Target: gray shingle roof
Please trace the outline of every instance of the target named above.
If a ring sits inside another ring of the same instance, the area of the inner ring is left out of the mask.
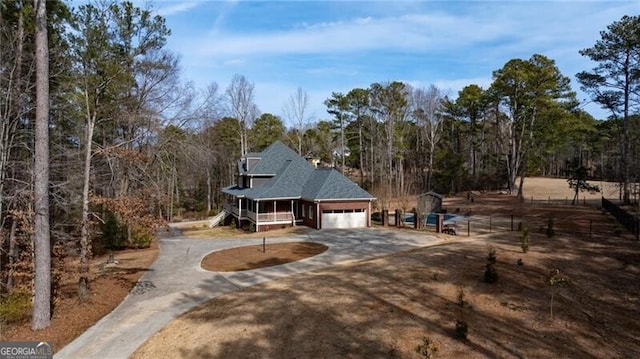
[[[312,168],[313,166],[291,149],[280,141],[276,141],[262,152],[252,157],[259,157],[260,159],[256,164],[249,169],[246,173],[250,175],[274,175],[282,168],[285,161],[299,162]]]
[[[240,173],[251,175],[275,175],[261,187],[253,188],[239,188],[234,185],[222,189],[223,192],[234,196],[252,199],[303,198],[308,200],[349,199],[376,199],[356,184],[333,169],[317,169],[311,164],[281,142],[277,141],[260,153],[251,155],[261,159],[245,172],[240,161],[238,168]]]
[[[309,178],[304,188],[302,198],[313,200],[346,199],[374,199],[376,198],[360,187],[355,183],[335,170],[333,169],[316,169]]]

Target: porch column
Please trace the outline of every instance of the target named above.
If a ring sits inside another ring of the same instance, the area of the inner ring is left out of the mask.
[[[256,232],[258,231],[259,225],[259,200],[255,200],[257,201],[254,201],[255,211],[255,216]]]
[[[371,227],[371,202],[370,200],[368,204],[367,219],[367,226],[370,227]]]
[[[291,200],[290,203],[291,216],[292,226],[295,226],[295,217],[293,207],[294,209],[293,200]]]
[[[316,202],[315,210],[316,220],[316,229],[320,229],[320,215],[319,206],[319,202]]]
[[[239,219],[242,218],[242,214],[241,216],[242,210],[241,201],[242,201],[240,197],[238,200],[238,217]]]

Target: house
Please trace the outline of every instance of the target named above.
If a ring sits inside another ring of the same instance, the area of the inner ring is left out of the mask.
[[[282,143],[278,141],[259,153],[248,153],[238,161],[236,183],[221,190],[229,198],[225,204],[225,211],[237,219],[239,224],[253,224],[256,231],[261,231],[288,226],[303,225],[318,229],[325,228],[357,228],[370,226],[371,201],[376,200],[372,195],[344,176],[333,169],[319,169]]]

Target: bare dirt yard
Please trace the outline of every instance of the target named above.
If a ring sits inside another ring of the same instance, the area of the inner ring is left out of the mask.
[[[640,246],[627,232],[616,232],[619,226],[607,215],[596,208],[521,203],[508,196],[492,193],[475,193],[473,203],[463,197],[446,200],[449,208],[465,206],[474,213],[508,215],[517,213],[530,230],[530,246],[527,253],[522,252],[522,232],[501,229],[484,235],[450,236],[445,244],[396,254],[373,260],[295,276],[253,287],[209,301],[171,323],[139,348],[133,358],[176,357],[223,358],[238,357],[257,358],[342,357],[347,358],[380,357],[421,358],[416,349],[426,339],[438,349],[434,357],[453,358],[638,358],[640,353]],[[558,199],[571,195],[565,180],[527,179],[528,196],[534,196],[536,182],[542,182],[537,196],[548,197],[556,190]],[[497,282],[490,285],[483,280],[490,248],[495,249]],[[554,218],[555,233],[551,236],[536,227],[550,217]],[[468,324],[468,339],[459,339],[455,330],[457,319]],[[564,281],[553,287],[549,281],[551,272]]]

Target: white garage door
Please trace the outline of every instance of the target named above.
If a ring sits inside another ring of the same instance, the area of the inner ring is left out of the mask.
[[[333,213],[326,212],[322,212],[321,227],[325,229],[338,228],[358,228],[367,227],[367,220],[366,211],[340,213],[340,211],[332,211]]]

